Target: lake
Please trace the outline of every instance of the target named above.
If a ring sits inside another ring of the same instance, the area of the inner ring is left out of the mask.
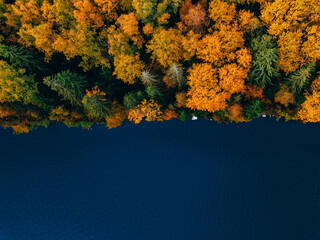
[[[61,124],[54,124],[47,128],[40,128],[23,135],[13,135],[11,129],[0,129],[1,164],[0,169],[0,240],[170,240],[320,240],[320,124],[303,124],[295,122],[285,122],[272,119],[257,119],[250,123],[232,124],[219,124],[206,120],[182,122],[175,120],[158,123],[126,124],[118,129],[108,130],[103,126],[95,126],[90,131],[77,128],[69,129]]]

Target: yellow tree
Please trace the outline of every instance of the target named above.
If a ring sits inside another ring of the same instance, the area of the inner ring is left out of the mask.
[[[25,74],[25,70],[21,69],[17,70],[4,61],[0,60],[0,101],[1,103],[5,102],[9,102],[20,101],[26,104],[34,102],[34,96],[38,93],[37,86],[33,76],[29,76]]]
[[[129,84],[133,84],[135,83],[135,79],[141,76],[141,72],[145,67],[144,63],[140,60],[139,55],[140,54],[123,54],[122,52],[122,54],[115,56],[114,63],[115,68],[114,73],[117,77],[118,78],[125,82]]]
[[[141,35],[140,34],[138,24],[139,24],[133,12],[128,14],[123,14],[118,18],[117,23],[120,27],[121,31],[134,42],[134,44],[138,46],[139,49],[142,48],[144,41]]]
[[[306,100],[301,106],[302,107],[298,114],[299,119],[303,121],[304,122],[320,122],[320,76],[318,76],[311,86],[312,93],[307,93],[305,94]]]
[[[171,65],[180,61],[183,57],[183,52],[184,50],[181,44],[181,37],[179,31],[175,29],[171,28],[167,30],[163,28],[158,28],[153,35],[153,37],[146,46],[147,48],[147,52],[152,53],[152,58],[158,61],[162,66],[167,67]]]
[[[161,110],[161,105],[159,105],[152,100],[148,101],[145,98],[139,105],[134,108],[129,110],[129,112],[128,119],[136,124],[140,123],[145,117],[146,122],[147,121],[161,121],[163,120],[162,116],[163,114]]]

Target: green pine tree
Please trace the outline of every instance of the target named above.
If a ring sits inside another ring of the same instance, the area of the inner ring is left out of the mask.
[[[84,95],[84,91],[86,84],[86,82],[85,77],[81,76],[76,73],[71,72],[68,70],[57,74],[54,76],[50,76],[43,78],[43,82],[53,90],[55,91],[65,99],[63,100],[69,100],[72,105],[76,105],[81,106],[81,99],[82,99]]]
[[[277,50],[276,44],[272,40],[272,36],[264,34],[262,37],[253,39],[251,44],[251,48],[253,53],[253,57],[252,70],[249,76],[249,80],[256,84],[258,86],[264,88],[268,84],[272,84],[272,79],[278,76],[278,72],[277,61],[278,61]]]
[[[34,52],[32,52],[22,47],[14,46],[8,46],[1,44],[0,45],[0,57],[7,61],[9,61],[13,66],[30,70],[36,70],[34,69],[43,70],[44,68],[42,65],[43,60],[39,55]]]
[[[308,63],[297,70],[291,74],[289,76],[286,80],[286,83],[294,93],[300,93],[302,89],[308,85],[313,77],[314,73],[315,73],[316,65],[315,63]]]

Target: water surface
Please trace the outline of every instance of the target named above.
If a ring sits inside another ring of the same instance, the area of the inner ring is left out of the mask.
[[[127,124],[120,128],[108,130],[103,126],[96,126],[90,131],[77,128],[69,129],[62,125],[56,124],[48,128],[40,128],[26,135],[13,135],[9,129],[1,129],[0,134],[1,164],[0,169],[0,240],[7,240],[137,240],[306,240],[320,240],[320,124],[303,124],[292,122],[285,123],[266,119],[259,119],[250,123],[240,124],[218,124],[204,120],[184,122],[172,121],[157,123],[145,123],[138,125]]]

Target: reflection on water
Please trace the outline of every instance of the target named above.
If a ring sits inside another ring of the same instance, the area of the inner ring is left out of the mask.
[[[72,129],[57,125],[50,129],[38,129],[27,135],[12,135],[10,130],[1,130],[0,135],[1,163],[0,174],[0,240],[61,240],[65,239],[88,240],[122,239],[157,240],[213,240],[315,240],[320,238],[319,165],[320,148],[318,146],[320,135],[320,125],[277,122],[273,120],[257,120],[251,123],[234,125],[216,124],[210,121],[200,120],[185,123],[176,121],[157,123],[146,123],[136,126],[128,124],[121,128],[108,131],[102,126],[95,126],[91,131]]]

